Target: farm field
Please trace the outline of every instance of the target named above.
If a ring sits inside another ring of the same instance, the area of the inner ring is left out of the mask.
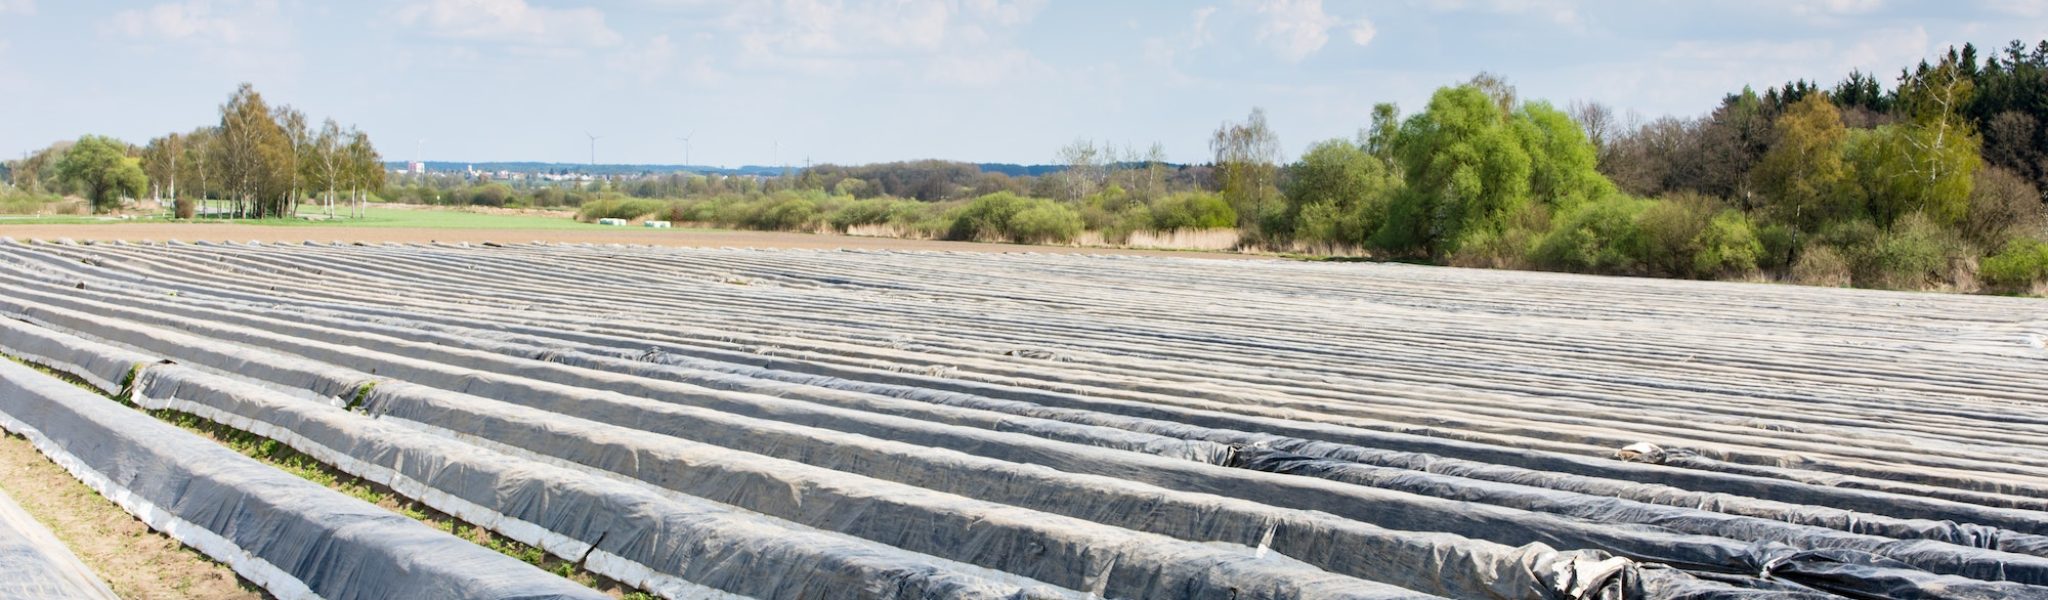
[[[100,393],[0,360],[0,421],[88,485],[278,596],[601,597],[598,591],[248,459],[160,420],[176,413],[268,438],[322,463],[651,595],[686,598],[2048,598],[2048,303],[2041,300],[1364,264],[1059,253],[996,254],[923,247],[752,249],[538,243],[41,243],[15,232],[0,252],[0,354],[60,372]]]

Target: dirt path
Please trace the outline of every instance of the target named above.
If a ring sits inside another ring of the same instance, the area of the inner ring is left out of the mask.
[[[266,596],[241,582],[229,568],[211,561],[167,537],[157,533],[81,483],[39,453],[27,439],[12,435],[0,435],[0,487],[40,522],[44,524],[87,565],[97,572],[120,597],[131,600],[214,599],[258,599]]]
[[[138,223],[130,224],[58,224],[0,225],[0,236],[24,239],[123,240],[242,241],[287,242],[317,241],[380,242],[493,242],[610,243],[685,247],[726,247],[814,249],[869,249],[978,252],[1017,252],[1170,256],[1221,259],[1247,259],[1261,256],[1231,253],[1021,245],[825,235],[787,232],[634,229],[596,230],[376,228],[339,226],[287,227],[210,223]]]

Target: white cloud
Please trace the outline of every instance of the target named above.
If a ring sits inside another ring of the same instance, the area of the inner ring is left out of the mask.
[[[1255,8],[1264,18],[1257,30],[1256,37],[1285,59],[1297,62],[1317,52],[1327,43],[1329,30],[1337,25],[1336,19],[1323,12],[1321,0],[1266,0]]]
[[[751,4],[726,18],[728,28],[738,32],[744,46],[750,51],[818,57],[912,53],[935,54],[967,45],[988,43],[997,32],[1029,23],[1043,6],[1043,0],[913,0],[845,2],[836,0],[785,0],[767,8]]]
[[[619,44],[622,37],[606,24],[604,12],[591,8],[557,9],[532,6],[524,0],[434,0],[401,8],[394,15],[402,26],[417,28],[435,36],[459,40],[509,43],[528,46],[609,46]]]
[[[1429,9],[1440,12],[1476,11],[1500,15],[1519,16],[1537,16],[1556,24],[1577,28],[1583,26],[1576,2],[1568,0],[1429,0],[1425,4]]]
[[[1261,18],[1254,37],[1282,58],[1291,62],[1298,62],[1318,52],[1327,44],[1332,30],[1344,27],[1349,38],[1355,43],[1361,45],[1369,44],[1376,34],[1376,29],[1370,21],[1362,19],[1352,23],[1324,11],[1322,0],[1260,0],[1253,8]],[[1201,15],[1199,25],[1205,24],[1207,15]]]
[[[25,16],[31,16],[36,14],[36,6],[34,0],[0,0],[0,15],[15,14]]]
[[[1799,0],[1787,4],[1795,14],[1806,15],[1829,16],[1858,15],[1873,12],[1883,7],[1885,0]]]
[[[183,2],[168,2],[144,8],[122,10],[113,15],[109,28],[112,32],[130,39],[187,42],[211,46],[234,46],[264,38],[275,39],[278,33],[278,5],[271,0],[213,2],[209,0],[190,0]]]
[[[1374,24],[1369,20],[1365,19],[1361,19],[1354,24],[1350,30],[1350,36],[1353,42],[1360,46],[1365,46],[1370,44],[1377,34],[1377,30]]]
[[[1014,1],[996,0],[966,0],[964,5],[968,14],[984,18],[1001,27],[1011,27],[1028,24],[1045,5],[1045,0],[1018,0]]]
[[[238,80],[270,82],[289,81],[298,74],[303,60],[296,45],[293,22],[277,0],[179,0],[118,11],[98,26],[100,35],[120,43],[125,50],[147,56],[173,57],[203,72],[221,73]]]
[[[1915,63],[1929,56],[1935,48],[1948,46],[1934,44],[1927,30],[1920,25],[1908,28],[1882,29],[1869,32],[1844,48],[1835,56],[1837,77],[1845,75],[1849,69],[1860,69],[1866,73],[1886,74]]]
[[[721,33],[737,41],[739,63],[749,69],[789,70],[819,76],[844,78],[870,74],[906,76],[918,81],[974,85],[989,85],[1050,71],[1037,57],[1011,41],[1011,32],[1029,24],[1043,8],[1044,0],[891,0],[885,1],[785,0],[774,4],[741,4],[725,15],[713,18]]]

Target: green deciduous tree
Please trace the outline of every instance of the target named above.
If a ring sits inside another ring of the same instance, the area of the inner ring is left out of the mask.
[[[366,133],[351,127],[347,135],[349,141],[343,150],[347,159],[347,179],[352,196],[351,215],[360,217],[367,214],[369,196],[374,191],[383,189],[386,183],[386,173],[382,165],[383,160]]]
[[[1384,162],[1358,145],[1344,139],[1333,139],[1315,144],[1290,168],[1286,192],[1291,220],[1295,223],[1297,236],[1315,242],[1362,245],[1383,220],[1388,199],[1399,187],[1400,181]],[[1317,225],[1314,231],[1303,231],[1304,211],[1312,211]]]
[[[1598,149],[1570,116],[1543,102],[1532,102],[1522,106],[1517,113],[1516,130],[1530,156],[1531,172],[1530,192],[1533,199],[1557,208],[1568,208],[1615,193],[1616,187],[1597,170]]]
[[[1813,94],[1792,105],[1775,125],[1775,141],[1758,165],[1753,175],[1762,198],[1761,207],[1770,217],[1810,232],[1818,229],[1821,224],[1851,217],[1860,212],[1854,205],[1854,195],[1847,187],[1852,172],[1845,158],[1848,136],[1837,109],[1820,94]]]
[[[1393,103],[1378,103],[1373,108],[1369,128],[1360,133],[1360,145],[1368,153],[1383,162],[1388,169],[1392,171],[1396,167],[1394,154],[1395,142],[1401,126],[1399,108]]]
[[[349,161],[346,151],[348,140],[345,133],[333,119],[324,121],[319,131],[312,136],[309,184],[317,189],[323,189],[323,214],[333,217],[338,191],[346,186]]]
[[[281,105],[273,109],[273,117],[285,139],[287,145],[284,152],[284,172],[272,175],[283,179],[283,197],[279,199],[279,215],[296,214],[305,173],[312,169],[313,157],[312,131],[303,112],[293,107]]]
[[[1955,225],[1965,217],[1975,173],[1981,163],[1981,142],[1963,112],[1975,92],[1968,72],[1974,65],[1966,67],[1950,56],[1931,69],[1925,69],[1904,79],[1898,91],[1898,106],[1907,119],[1885,138],[1894,149],[1890,166],[1882,172],[1857,174],[1863,179],[1877,183],[1882,193],[1871,195],[1871,207],[1878,222],[1888,226],[1909,212],[1919,212],[1943,226]]]
[[[1375,236],[1375,244],[1392,249],[1441,256],[1456,249],[1468,236],[1497,234],[1504,229],[1510,216],[1528,203],[1532,168],[1529,155],[1497,98],[1475,85],[1438,89],[1425,111],[1406,120],[1395,144],[1396,159],[1404,171],[1405,191],[1394,198],[1387,222]]]
[[[1641,269],[1640,254],[1645,242],[1636,221],[1653,204],[1649,201],[1614,195],[1599,200],[1582,203],[1560,213],[1556,219],[1556,226],[1539,240],[1534,252],[1536,263],[1546,268],[1563,270],[1612,273],[1632,273]]]
[[[139,159],[129,156],[127,144],[107,137],[89,135],[79,139],[57,164],[59,178],[72,183],[89,198],[95,211],[102,212],[118,207],[122,197],[141,197],[147,186],[147,179]]]
[[[160,199],[165,197],[176,198],[176,185],[179,168],[178,162],[184,153],[185,140],[180,134],[172,133],[151,140],[141,151],[141,164],[145,174],[152,183],[152,196]]]
[[[1765,249],[1748,217],[1738,210],[1727,209],[1716,214],[1696,239],[1697,253],[1694,257],[1693,272],[1702,277],[1724,277],[1744,275],[1756,271]]]
[[[1944,141],[1939,130],[1910,124],[1894,124],[1852,134],[1846,150],[1855,175],[1853,182],[1872,218],[1882,226],[1889,226],[1909,213],[1920,212],[1944,226],[1959,223],[1967,213],[1973,178],[1980,160],[1973,144],[1955,143],[1954,138]]]
[[[222,178],[222,187],[236,202],[236,214],[253,217],[284,215],[290,180],[291,143],[284,130],[273,118],[270,108],[250,84],[244,83],[221,108],[218,142],[214,144],[212,160],[217,162]]]

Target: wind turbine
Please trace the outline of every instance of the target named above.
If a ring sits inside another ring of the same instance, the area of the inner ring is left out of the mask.
[[[691,141],[694,135],[694,130],[689,135],[678,137],[676,139],[684,143],[686,155],[683,167],[686,169],[689,167],[691,160]]]
[[[594,177],[595,171],[595,163],[594,154],[595,142],[603,136],[597,136],[586,131],[586,135],[589,139],[590,149],[590,166]]]

